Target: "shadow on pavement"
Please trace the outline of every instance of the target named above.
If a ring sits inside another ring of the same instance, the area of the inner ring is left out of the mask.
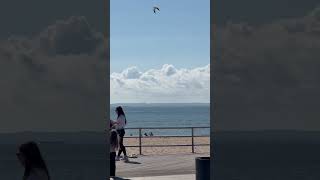
[[[142,164],[139,162],[131,161],[129,161],[125,163],[129,164]]]
[[[132,180],[130,179],[118,177],[112,177],[114,178],[110,178],[110,180]]]

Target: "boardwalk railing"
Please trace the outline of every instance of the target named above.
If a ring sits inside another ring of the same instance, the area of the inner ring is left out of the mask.
[[[134,145],[126,146],[127,147],[132,147],[139,148],[139,154],[142,155],[142,148],[145,147],[177,147],[181,146],[188,147],[188,146],[192,148],[191,149],[192,153],[195,153],[195,146],[210,146],[210,144],[195,144],[194,139],[194,138],[201,137],[210,137],[210,135],[195,135],[195,129],[210,129],[210,127],[157,127],[159,128],[153,127],[149,127],[147,128],[126,128],[126,130],[138,130],[139,135],[137,136],[126,136],[123,138],[134,138],[139,140],[139,144],[138,145]],[[172,144],[154,145],[143,145],[142,143],[142,139],[145,138],[191,138],[191,144]],[[172,136],[170,135],[160,136],[162,135],[148,136],[143,136],[142,132],[144,131],[142,130],[190,130],[190,135],[180,135],[182,136],[176,135]]]

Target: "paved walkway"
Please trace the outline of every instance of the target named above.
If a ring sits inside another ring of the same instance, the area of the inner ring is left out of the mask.
[[[113,180],[195,180],[195,175],[193,174],[188,174],[186,175],[180,175],[164,176],[160,176],[144,177],[128,178],[116,178]]]
[[[210,156],[207,154],[186,154],[184,155],[167,155],[153,156],[155,155],[149,156],[142,156],[135,159],[130,159],[130,163],[117,162],[117,175],[121,177],[130,177],[134,180],[132,177],[141,177],[140,179],[138,178],[137,180],[143,180],[148,177],[147,179],[154,180],[149,177],[158,176],[162,176],[173,175],[183,175],[187,176],[186,178],[190,177],[190,175],[184,175],[187,174],[195,174],[195,158],[201,156]],[[146,177],[144,179],[142,177]],[[183,179],[188,180],[190,179]],[[166,180],[168,179],[163,179]]]

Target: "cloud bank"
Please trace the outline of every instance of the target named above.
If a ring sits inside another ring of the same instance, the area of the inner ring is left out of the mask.
[[[106,58],[106,52],[105,39],[102,34],[98,33],[90,26],[85,17],[71,17],[67,19],[58,21],[54,24],[46,28],[40,33],[33,37],[10,37],[6,40],[0,42],[0,80],[1,84],[0,97],[0,117],[3,122],[0,129],[2,131],[22,131],[27,130],[56,131],[73,130],[71,131],[84,130],[102,130],[105,102],[106,92],[106,70],[108,66]]]
[[[215,58],[218,62],[213,65],[216,77],[214,94],[217,104],[217,116],[216,127],[222,129],[303,129],[308,130],[315,129],[320,130],[320,125],[319,120],[320,115],[317,109],[320,101],[320,70],[320,9],[316,8],[301,18],[279,19],[271,23],[263,24],[234,23],[230,22],[223,26],[217,27],[216,40]]]
[[[152,69],[142,72],[136,67],[130,67],[124,70],[120,73],[112,73],[110,81],[111,89],[111,101],[115,103],[122,102],[156,103],[181,102],[204,102],[208,103],[210,100],[210,65],[191,69],[183,69],[185,68],[178,69],[169,64],[165,64],[159,69]]]

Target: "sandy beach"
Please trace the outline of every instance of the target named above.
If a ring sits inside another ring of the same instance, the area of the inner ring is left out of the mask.
[[[143,137],[142,140],[142,146],[147,145],[191,145],[192,141],[191,137]],[[145,155],[154,155],[175,154],[187,154],[192,152],[192,147],[190,146],[173,146],[169,147],[142,147],[142,154]],[[125,138],[123,143],[127,146],[135,146],[139,145],[139,139],[137,138]],[[194,144],[210,144],[210,138],[208,137],[195,137],[194,140]],[[210,151],[210,147],[208,146],[196,146],[194,147],[195,153],[209,153]],[[137,147],[127,147],[127,151],[129,155],[132,154],[139,154],[139,148]]]

